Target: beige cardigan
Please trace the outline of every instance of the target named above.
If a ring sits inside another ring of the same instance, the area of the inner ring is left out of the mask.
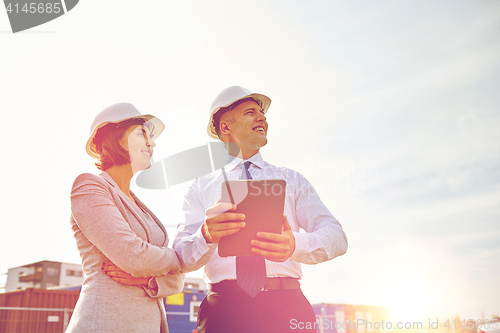
[[[150,244],[152,230],[148,224],[148,217],[121,191],[108,173],[102,172],[99,176],[88,174],[81,174],[74,182],[71,194],[71,224],[80,254],[85,277],[79,299],[66,332],[76,333],[81,332],[168,332],[163,297],[181,292],[183,287],[184,274],[180,273],[180,263],[174,251],[168,247],[168,238],[165,228],[150,210],[132,194],[136,201],[151,217],[165,233],[165,240],[163,244]],[[145,287],[124,285],[116,282],[106,275],[101,269],[103,262],[109,260],[123,270],[136,277],[145,277],[154,276],[158,287],[158,293]]]

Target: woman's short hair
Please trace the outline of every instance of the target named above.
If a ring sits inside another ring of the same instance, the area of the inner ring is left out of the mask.
[[[93,141],[100,156],[99,161],[94,163],[100,171],[105,171],[115,165],[123,165],[131,163],[129,152],[122,147],[119,142],[123,135],[131,126],[140,125],[144,125],[147,121],[147,119],[139,118],[132,118],[119,123],[109,123],[102,127],[97,131]]]

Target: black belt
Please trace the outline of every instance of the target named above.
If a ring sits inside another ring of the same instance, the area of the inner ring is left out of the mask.
[[[300,283],[297,278],[285,277],[278,277],[276,278],[268,278],[265,286],[262,290],[290,289],[300,289]],[[217,293],[226,292],[243,291],[239,285],[238,285],[236,280],[224,280],[220,282],[210,285],[210,290]]]

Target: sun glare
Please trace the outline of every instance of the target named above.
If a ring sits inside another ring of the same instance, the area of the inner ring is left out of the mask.
[[[387,303],[392,309],[392,314],[393,320],[404,321],[414,321],[423,319],[422,316],[424,315],[429,304],[429,296],[426,288],[421,278],[415,277],[394,276],[391,286],[387,295]]]

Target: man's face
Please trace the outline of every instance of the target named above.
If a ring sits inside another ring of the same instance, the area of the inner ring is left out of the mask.
[[[240,148],[244,158],[248,158],[259,152],[260,148],[267,144],[267,134],[268,126],[264,112],[256,102],[248,101],[239,105],[234,109],[225,113],[221,118],[221,128],[227,127],[227,141],[237,144]]]

